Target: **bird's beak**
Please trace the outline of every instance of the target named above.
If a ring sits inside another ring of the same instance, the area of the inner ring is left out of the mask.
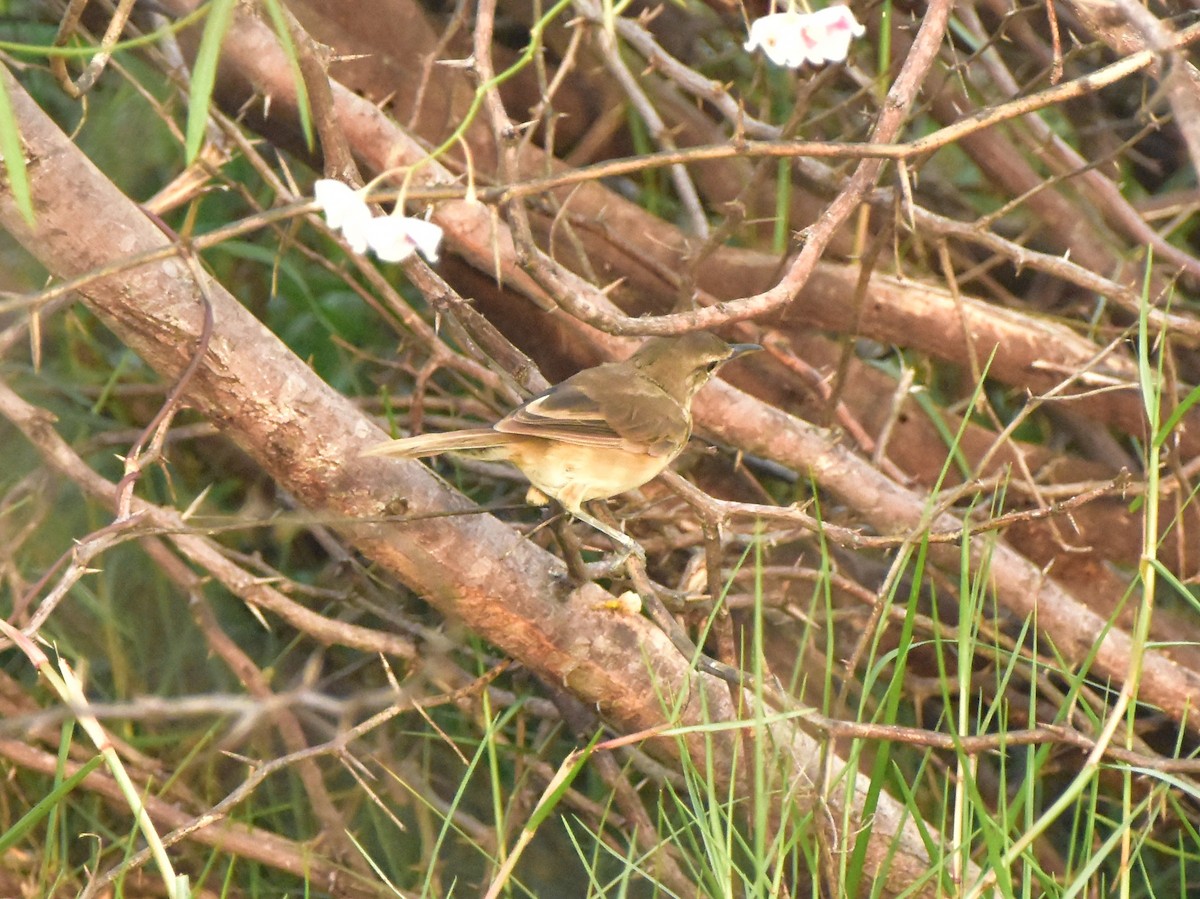
[[[751,343],[730,344],[731,353],[727,361],[734,359],[744,354],[760,351],[764,348],[760,345]]]

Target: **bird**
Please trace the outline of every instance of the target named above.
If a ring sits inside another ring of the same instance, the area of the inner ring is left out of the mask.
[[[644,485],[664,470],[684,450],[692,430],[691,400],[723,364],[748,352],[762,350],[758,344],[731,344],[708,332],[698,331],[678,336],[648,338],[627,360],[602,364],[581,371],[520,405],[492,426],[426,434],[388,441],[369,448],[362,455],[417,458],[452,452],[515,465],[532,485],[530,501],[552,497],[575,517],[608,536],[624,550],[623,557],[634,554],[644,561],[644,552],[635,541],[583,510],[584,503],[609,498]]]

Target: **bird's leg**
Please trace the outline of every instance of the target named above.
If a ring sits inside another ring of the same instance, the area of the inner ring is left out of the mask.
[[[564,559],[571,577],[577,582],[586,582],[594,579],[590,574],[587,563],[583,560],[580,541],[570,530],[566,517],[560,512],[556,512],[549,523],[554,535],[562,550]]]
[[[631,554],[644,564],[646,560],[645,552],[639,544],[627,535],[613,527],[606,524],[580,508],[581,509],[570,510],[574,516],[609,537],[622,551],[618,561],[622,561]]]

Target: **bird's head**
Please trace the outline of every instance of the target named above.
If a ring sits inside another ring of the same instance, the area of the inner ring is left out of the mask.
[[[636,367],[673,397],[684,404],[688,403],[721,365],[745,353],[761,350],[758,344],[730,344],[708,332],[699,331],[679,336],[650,338],[640,347],[631,360]]]

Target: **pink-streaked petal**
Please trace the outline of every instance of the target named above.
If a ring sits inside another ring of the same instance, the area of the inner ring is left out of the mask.
[[[368,245],[379,259],[389,262],[400,262],[411,256],[416,250],[415,244],[408,236],[407,231],[399,220],[391,216],[383,216],[372,221],[368,227],[366,237]]]
[[[408,219],[409,234],[422,256],[431,263],[437,263],[439,256],[440,248],[444,233],[441,227],[427,220],[418,218]]]
[[[429,262],[436,262],[443,232],[439,226],[421,219],[390,215],[374,219],[367,228],[367,243],[378,258],[390,262],[401,262],[418,250]]]
[[[866,31],[854,18],[848,7],[837,5],[809,14],[789,12],[777,13],[762,17],[751,24],[749,39],[744,46],[748,52],[760,47],[770,61],[777,65],[796,68],[807,62],[814,65],[845,60],[852,38],[860,36]]]
[[[857,22],[847,6],[833,6],[813,14],[810,22],[821,35],[815,42],[813,53],[819,56],[821,60],[829,62],[843,62],[847,57],[851,40],[864,34],[866,29]]]

